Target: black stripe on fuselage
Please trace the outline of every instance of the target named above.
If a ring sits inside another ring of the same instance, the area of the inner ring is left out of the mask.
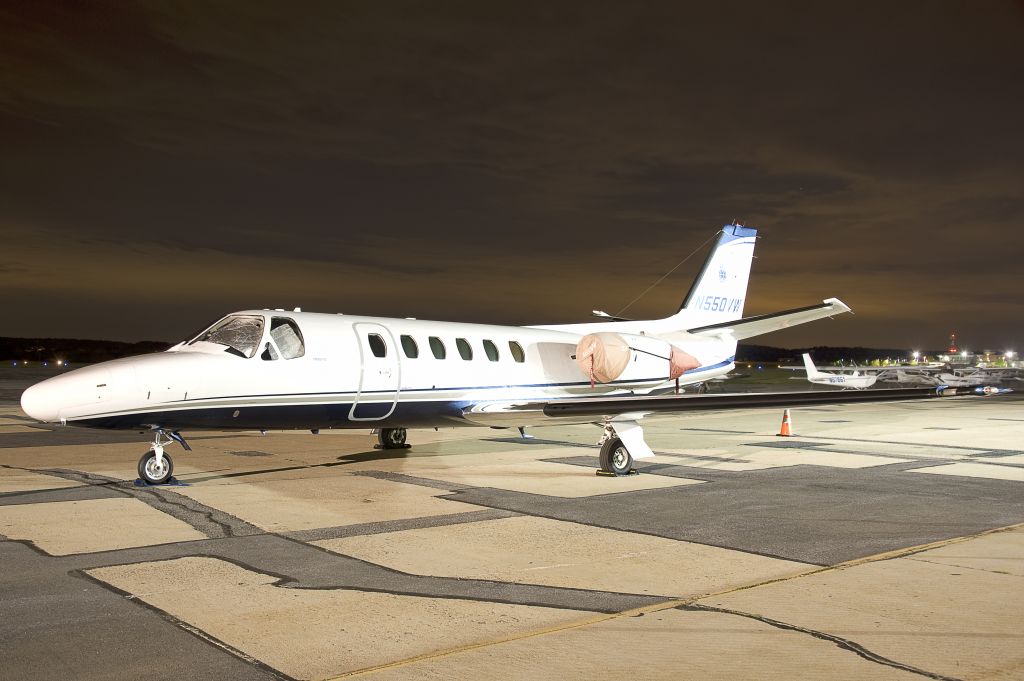
[[[223,430],[252,430],[259,429],[276,430],[299,429],[366,429],[380,427],[429,427],[437,425],[472,425],[462,418],[462,409],[470,405],[471,401],[432,401],[400,402],[394,405],[394,411],[385,418],[372,418],[385,414],[392,409],[392,402],[359,402],[355,415],[369,420],[350,420],[352,402],[288,405],[247,406],[243,405],[204,408],[178,409],[98,416],[68,421],[70,425],[107,429],[145,429],[156,427],[170,430],[206,429]]]

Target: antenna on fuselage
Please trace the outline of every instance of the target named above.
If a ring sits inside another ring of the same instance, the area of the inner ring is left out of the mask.
[[[611,321],[632,321],[632,320],[625,318],[612,315],[602,310],[592,310],[592,315],[595,317],[607,319]]]

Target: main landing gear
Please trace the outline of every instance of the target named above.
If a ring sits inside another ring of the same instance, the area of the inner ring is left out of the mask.
[[[142,481],[151,485],[159,485],[164,484],[171,480],[173,472],[173,459],[164,451],[166,446],[176,442],[180,443],[186,451],[191,451],[191,447],[178,432],[166,432],[161,429],[155,429],[155,438],[151,448],[140,459],[138,463],[138,474]]]
[[[385,449],[402,449],[409,448],[412,446],[406,443],[407,433],[406,428],[381,428],[378,432],[378,448]]]
[[[599,475],[623,476],[637,473],[633,468],[633,457],[611,426],[606,424],[604,434],[599,442],[601,446],[599,458],[600,466]]]

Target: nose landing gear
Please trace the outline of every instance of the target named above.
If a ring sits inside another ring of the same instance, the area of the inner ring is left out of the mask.
[[[140,459],[138,463],[138,475],[146,483],[152,485],[159,485],[164,484],[171,480],[173,472],[173,460],[164,450],[167,445],[177,442],[187,451],[191,451],[191,448],[182,436],[176,432],[166,432],[161,429],[155,429],[155,438],[151,448]]]

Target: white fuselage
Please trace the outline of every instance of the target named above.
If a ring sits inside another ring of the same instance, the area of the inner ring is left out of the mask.
[[[637,349],[619,380],[593,384],[572,357],[580,338],[596,328],[649,337],[651,343],[668,344],[654,335],[663,320],[555,327],[518,327],[251,309],[228,316],[262,320],[261,337],[245,340],[254,351],[231,351],[222,344],[195,339],[164,352],[95,364],[40,383],[26,391],[22,403],[27,413],[40,420],[106,428],[237,428],[241,429],[419,427],[470,424],[462,417],[465,407],[490,402],[509,402],[574,396],[643,393],[670,383],[667,358]],[[672,343],[699,360],[700,366],[681,376],[680,384],[697,383],[732,370],[736,343],[728,337],[693,336],[677,331],[671,334]],[[286,319],[302,336],[302,354],[289,359],[271,336],[270,327]]]
[[[877,382],[877,377],[873,375],[867,376],[832,374],[825,372],[821,372],[822,375],[807,378],[809,381],[816,384],[838,386],[836,387],[863,389],[873,385]]]

